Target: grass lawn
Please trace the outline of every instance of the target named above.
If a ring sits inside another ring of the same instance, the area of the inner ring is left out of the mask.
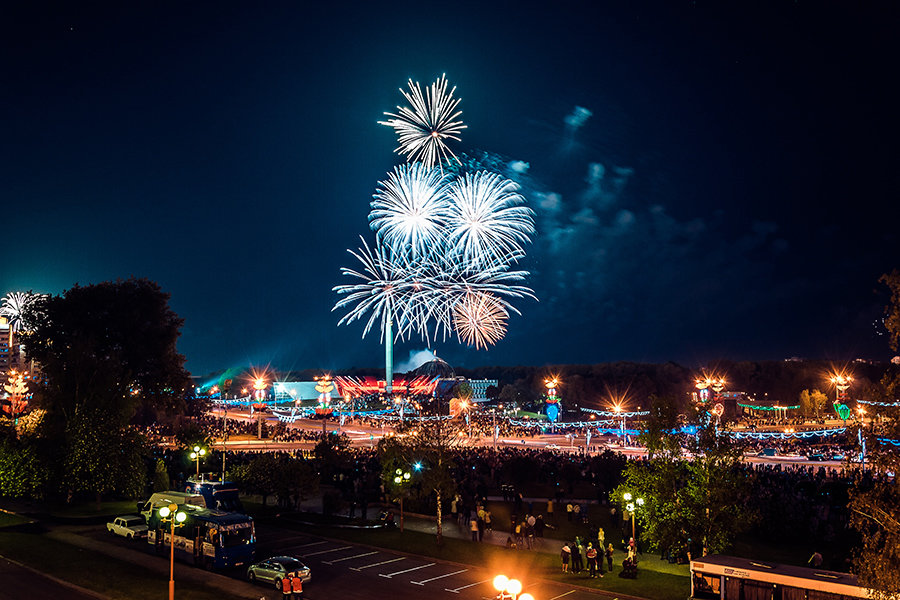
[[[100,503],[99,508],[96,502],[84,503],[69,505],[62,504],[49,506],[48,509],[49,514],[54,517],[73,518],[83,518],[107,516],[108,517],[113,517],[125,514],[136,514],[136,508],[137,500],[122,500],[120,501],[105,501]]]
[[[168,592],[168,579],[140,566],[86,550],[36,534],[0,532],[0,554],[30,566],[48,574],[118,600],[156,600],[166,597]],[[176,580],[176,592],[179,596],[196,600],[240,600],[236,597],[192,582]]]
[[[30,522],[30,519],[11,513],[0,511],[0,528],[8,527],[11,526]]]
[[[624,554],[616,552],[613,575],[608,574],[602,579],[588,579],[585,573],[578,575],[561,573],[561,561],[556,552],[514,551],[490,544],[480,544],[465,540],[445,537],[443,546],[437,547],[433,535],[406,530],[403,534],[398,529],[355,530],[315,527],[311,532],[333,538],[481,567],[491,572],[518,575],[520,579],[539,578],[658,600],[683,600],[689,593],[689,580],[687,567],[683,565],[671,565],[648,555],[639,564],[639,575],[636,581],[617,577]]]

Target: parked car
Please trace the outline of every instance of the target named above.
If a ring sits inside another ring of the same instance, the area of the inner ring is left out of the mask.
[[[138,515],[124,515],[115,518],[112,522],[107,522],[107,530],[111,533],[130,539],[147,537],[148,528],[143,518]]]
[[[297,558],[286,556],[277,556],[254,564],[249,567],[247,571],[247,579],[251,582],[261,581],[271,583],[276,590],[280,590],[282,581],[287,574],[298,573],[304,583],[308,582],[311,578],[311,573],[310,568]]]

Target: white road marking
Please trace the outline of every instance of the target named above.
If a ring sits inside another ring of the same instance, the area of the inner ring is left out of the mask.
[[[405,559],[407,557],[401,557],[368,565],[361,567],[351,567],[351,570],[358,571],[372,567],[395,562]]]
[[[455,593],[459,593],[459,589],[460,590],[464,589],[478,585],[492,580],[490,579],[482,581],[481,581],[454,589],[449,589],[445,588],[445,591],[447,591]]]
[[[427,564],[412,568],[397,572],[389,574],[378,574],[382,577],[391,578],[395,575],[397,575],[417,570],[428,567],[432,566],[436,563]]]
[[[468,571],[468,569],[464,569],[459,571],[458,571],[439,576],[421,581],[413,581],[409,583],[417,585],[423,585],[428,582],[458,574]]]
[[[556,600],[563,597],[575,592],[576,590],[575,591],[574,589],[570,591],[562,594],[550,599],[551,600]]]
[[[306,557],[338,551],[352,548],[352,546],[343,546],[345,547],[340,547],[328,550],[320,551],[312,553],[305,554],[302,556]]]
[[[343,558],[330,561],[321,561],[325,564],[332,565],[335,563],[356,558],[377,554],[377,550],[372,552],[370,552],[357,555]]]
[[[326,541],[322,541],[309,543],[291,547],[294,548],[301,548],[309,546],[324,544],[329,543],[326,539]]]

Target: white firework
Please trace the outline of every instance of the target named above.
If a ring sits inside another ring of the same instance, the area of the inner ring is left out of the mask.
[[[10,292],[4,297],[0,303],[0,316],[6,317],[10,327],[13,332],[20,331],[27,328],[25,321],[25,311],[27,306],[37,298],[37,294],[22,292]]]
[[[494,344],[504,336],[506,331],[506,322],[509,316],[501,301],[489,293],[482,293],[470,292],[454,308],[454,327],[460,339],[469,345],[478,349],[487,347]]]
[[[495,173],[480,171],[473,175],[466,173],[448,186],[448,193],[450,197],[449,242],[464,260],[478,265],[492,262],[499,258],[508,261],[516,261],[524,255],[523,244],[530,242],[530,237],[534,232],[533,212],[524,205],[524,199],[518,192],[517,184]]]
[[[389,175],[387,180],[380,182],[371,205],[372,209],[369,216],[370,226],[397,254],[410,250],[414,254],[423,254],[435,249],[440,243],[450,207],[445,189],[445,178],[438,169],[429,168],[419,163],[397,166]]]
[[[448,83],[444,74],[427,89],[424,95],[418,82],[408,81],[409,91],[399,90],[410,106],[397,106],[397,113],[384,113],[391,119],[377,122],[393,128],[397,134],[399,146],[394,151],[403,155],[411,162],[420,161],[428,167],[434,167],[451,156],[456,157],[446,145],[447,140],[460,141],[459,135],[466,126],[458,118],[462,112],[456,109],[461,100],[453,98],[456,87],[447,92]]]

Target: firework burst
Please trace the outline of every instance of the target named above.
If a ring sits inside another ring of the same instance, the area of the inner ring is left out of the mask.
[[[444,74],[423,92],[420,84],[410,79],[408,83],[409,91],[399,90],[410,106],[398,106],[396,113],[384,112],[390,119],[377,123],[394,128],[399,145],[394,152],[404,155],[409,162],[421,161],[426,167],[434,167],[455,154],[446,145],[446,140],[460,141],[459,135],[466,127],[458,118],[462,112],[456,109],[461,100],[453,98],[455,87],[447,91],[448,83]]]
[[[371,205],[370,226],[397,254],[407,249],[416,254],[422,254],[440,242],[449,209],[443,176],[438,169],[428,168],[419,163],[398,166],[385,181],[380,182]]]
[[[499,258],[515,261],[524,255],[523,244],[530,242],[530,236],[534,233],[533,212],[524,205],[524,199],[518,192],[518,185],[495,173],[481,171],[474,174],[467,173],[449,185],[448,193],[450,198],[449,242],[464,260],[479,264],[490,263]]]
[[[7,318],[9,325],[13,332],[20,331],[27,328],[25,321],[25,313],[27,306],[37,298],[38,294],[26,292],[9,292],[0,302],[0,315]]]
[[[508,313],[498,299],[489,293],[470,293],[466,295],[465,299],[454,307],[454,326],[461,340],[477,349],[494,344],[505,335]]]

